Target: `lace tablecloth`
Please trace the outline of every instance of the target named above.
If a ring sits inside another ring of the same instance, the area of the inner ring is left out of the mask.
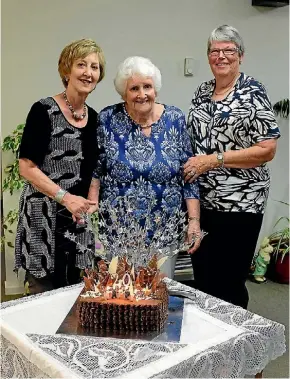
[[[268,363],[285,352],[285,329],[282,325],[227,303],[169,279],[166,280],[171,295],[180,295],[187,298],[186,302],[180,343],[90,337],[60,334],[54,334],[76,299],[82,287],[79,285],[3,303],[1,307],[1,353],[2,357],[1,372],[2,378],[108,378],[222,378],[252,376],[263,370]]]

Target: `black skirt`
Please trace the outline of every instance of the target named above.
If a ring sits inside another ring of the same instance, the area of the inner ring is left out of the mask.
[[[191,256],[194,274],[194,284],[197,289],[236,305],[246,308],[248,304],[248,293],[245,284],[254,254],[262,223],[263,218],[263,214],[250,213],[244,212],[222,212],[213,210],[201,209],[201,229],[209,233],[202,240],[200,248]]]

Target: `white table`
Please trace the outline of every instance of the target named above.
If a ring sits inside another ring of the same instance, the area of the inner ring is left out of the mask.
[[[1,310],[2,376],[6,378],[18,377],[87,378],[155,378],[236,377],[253,376],[264,369],[268,362],[285,353],[285,326],[251,313],[174,281],[166,279],[171,294],[186,296],[180,343],[91,337],[61,334],[55,334],[82,289],[82,284],[42,294],[4,303]]]

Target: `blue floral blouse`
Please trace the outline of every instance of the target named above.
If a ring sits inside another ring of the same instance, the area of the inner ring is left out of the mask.
[[[185,208],[184,199],[190,198],[199,199],[198,183],[184,183],[182,176],[182,166],[193,154],[189,136],[187,132],[185,116],[181,110],[173,106],[164,105],[164,110],[159,120],[151,126],[151,134],[148,138],[142,133],[138,124],[133,121],[128,114],[123,103],[119,103],[105,108],[99,114],[99,123],[97,136],[100,153],[94,177],[100,179],[101,183],[100,192],[100,200],[109,200],[112,204],[118,196],[134,198],[139,210],[161,211],[170,214],[173,210]]]

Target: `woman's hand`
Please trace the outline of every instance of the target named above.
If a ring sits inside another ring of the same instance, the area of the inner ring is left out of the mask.
[[[187,182],[191,183],[198,178],[198,176],[216,167],[217,167],[218,163],[216,158],[215,155],[211,154],[212,155],[200,155],[193,157],[189,158],[187,162],[184,164],[183,169],[184,178],[185,182]]]
[[[91,205],[90,206],[87,212],[88,214],[92,214],[98,211],[99,207],[97,203],[95,201],[95,204]]]
[[[187,241],[186,241],[190,246],[192,242],[192,240],[194,240],[194,244],[188,251],[189,254],[191,254],[195,252],[199,247],[201,242],[201,235],[200,222],[197,220],[189,220],[187,232]]]
[[[91,206],[96,206],[96,202],[94,201],[88,200],[80,196],[73,195],[68,193],[67,192],[63,198],[62,202],[62,206],[63,205],[70,211],[75,218],[80,219],[81,219],[84,213],[88,213],[88,212]]]
[[[90,206],[87,212],[85,213],[89,214],[92,214],[98,211],[98,204],[93,204],[95,205],[90,205]],[[85,224],[85,218],[84,220],[83,215],[81,218],[75,217],[77,216],[72,215],[73,221],[77,223],[78,224],[82,225]]]

